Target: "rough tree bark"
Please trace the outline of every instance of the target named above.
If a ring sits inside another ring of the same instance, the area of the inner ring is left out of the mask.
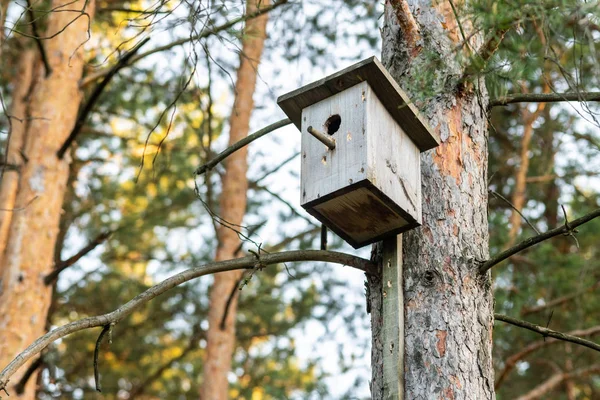
[[[12,214],[6,248],[2,259],[0,297],[0,365],[5,366],[13,359],[15,355],[44,333],[48,308],[50,304],[52,287],[44,284],[44,277],[53,267],[55,244],[69,169],[70,158],[68,154],[61,160],[55,155],[75,123],[81,98],[79,86],[84,64],[82,44],[88,39],[88,18],[77,11],[52,12],[48,17],[46,36],[50,36],[64,29],[59,35],[43,42],[52,72],[48,76],[42,67],[33,72],[37,82],[29,98],[27,131],[24,151],[27,161],[22,165],[15,205],[27,205],[23,210]],[[11,398],[35,399],[36,379],[35,375],[29,381],[21,397],[13,392]],[[86,4],[84,0],[73,1],[53,0],[51,8],[64,7],[68,2],[70,10],[79,10]],[[94,8],[94,1],[88,1],[85,12],[92,18]],[[19,381],[20,374],[13,378],[13,384]]]
[[[237,294],[226,308],[231,291],[241,276],[242,270],[216,274],[210,295],[210,303],[208,319],[209,327],[207,334],[207,350],[200,396],[204,400],[226,400],[228,396],[228,374],[231,369],[231,362],[235,345],[235,319],[237,308]],[[263,51],[268,15],[264,14],[247,22],[242,40],[242,50],[235,89],[235,100],[229,122],[230,126],[229,146],[248,135],[250,118],[253,107],[253,96],[256,84],[258,65]],[[220,216],[235,229],[242,224],[247,202],[247,147],[243,147],[226,160],[220,199]],[[216,255],[216,261],[236,258],[236,251],[241,242],[237,233],[229,227],[221,226],[217,234],[219,243]],[[246,14],[254,13],[258,6],[267,7],[270,1],[246,0]],[[224,326],[221,326],[225,309],[228,308]]]
[[[456,85],[463,72],[453,60],[453,50],[462,39],[450,3],[425,0],[396,0],[386,2],[382,58],[383,62],[400,85],[415,96],[414,81],[425,71],[435,70],[435,81],[445,83],[444,89],[431,98],[422,108],[431,126],[440,136],[442,144],[437,148],[421,155],[423,197],[423,227],[403,234],[405,338],[405,399],[494,399],[493,368],[491,363],[493,310],[490,275],[480,276],[477,270],[478,260],[488,259],[487,184],[487,129],[486,106],[489,99],[481,81],[472,89],[467,85]],[[383,399],[383,389],[381,384],[382,366],[375,364],[373,368],[372,399]],[[386,351],[385,346],[377,346],[380,327],[373,325],[373,348],[375,352]],[[378,296],[382,285],[372,279],[369,285],[372,296]],[[424,59],[433,55],[439,56],[439,62],[433,69]],[[481,39],[476,34],[471,41],[475,50],[481,45]],[[371,302],[372,308],[381,302]],[[381,359],[376,353],[372,359]],[[462,20],[463,27],[469,26]]]

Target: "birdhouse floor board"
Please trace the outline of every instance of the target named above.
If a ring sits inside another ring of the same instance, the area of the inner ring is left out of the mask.
[[[413,220],[376,188],[367,181],[364,181],[329,195],[325,198],[310,203],[303,206],[308,212],[349,243],[356,248],[378,241],[385,237],[397,234],[419,226],[419,223]]]

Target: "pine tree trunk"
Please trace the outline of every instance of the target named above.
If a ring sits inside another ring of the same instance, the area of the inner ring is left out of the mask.
[[[534,129],[534,125],[546,107],[546,103],[539,103],[535,111],[531,114],[524,105],[522,113],[523,117],[524,129],[521,140],[520,153],[520,162],[515,175],[515,186],[511,200],[514,207],[511,212],[510,220],[510,227],[508,240],[504,247],[509,248],[513,246],[516,240],[522,224],[522,217],[516,210],[523,211],[526,204],[526,181],[529,169],[530,145]],[[548,88],[547,84],[543,93],[548,93]]]
[[[229,295],[241,276],[241,271],[215,274],[210,296],[210,303],[208,319],[209,327],[207,334],[207,352],[200,395],[201,400],[226,400],[228,396],[228,374],[231,369],[232,358],[235,346],[235,319],[237,308],[237,293],[229,305],[224,325],[221,326]],[[267,13],[247,22],[242,40],[242,50],[235,89],[235,100],[229,122],[230,126],[229,146],[248,135],[250,118],[253,107],[253,96],[256,84],[258,65],[260,61],[266,35]],[[220,198],[220,217],[235,229],[242,224],[247,202],[247,147],[244,147],[228,158],[225,165],[225,172],[222,182],[222,192]],[[236,257],[236,251],[240,244],[240,240],[236,232],[230,228],[221,226],[218,233],[219,246],[216,255],[217,261],[230,259]],[[250,14],[256,10],[258,6],[267,7],[270,1],[248,0],[246,4],[246,13]]]
[[[78,11],[52,12],[48,18],[47,36],[63,31],[53,38],[43,42],[52,72],[48,76],[41,66],[35,73],[38,80],[29,100],[28,110],[29,118],[24,152],[27,158],[21,169],[16,205],[26,205],[24,210],[12,214],[7,244],[2,263],[2,280],[0,291],[0,365],[5,366],[19,352],[44,333],[48,308],[50,304],[52,287],[44,285],[44,277],[53,267],[55,244],[69,169],[70,158],[68,154],[60,160],[56,153],[74,126],[81,97],[79,86],[84,64],[82,46],[88,38],[88,18]],[[37,380],[35,375],[29,381],[21,398],[34,400]],[[68,2],[70,10],[81,9],[86,1],[80,0],[75,2]],[[91,18],[94,8],[94,1],[87,1],[86,12]],[[50,8],[63,7],[67,2],[63,0],[54,0]],[[17,383],[25,367],[13,379],[12,385]]]
[[[439,147],[421,155],[423,198],[423,227],[403,234],[405,338],[404,377],[405,399],[493,399],[495,395],[492,362],[492,340],[493,308],[490,275],[479,276],[477,261],[488,259],[487,184],[487,120],[486,115],[487,95],[481,79],[476,90],[449,84],[462,75],[461,67],[454,63],[453,50],[462,40],[449,2],[432,2],[424,0],[397,0],[386,2],[386,18],[383,30],[383,62],[399,84],[415,96],[414,82],[424,71],[434,71],[436,81],[446,83],[445,88],[431,98],[422,109],[430,125],[440,136],[442,142]],[[382,399],[384,390],[380,382],[383,373],[381,365],[373,365],[373,399]],[[434,69],[424,58],[439,55],[439,63]],[[378,338],[374,337],[373,351],[387,351],[385,346],[375,346]],[[377,294],[383,289],[370,284],[370,291]],[[475,34],[473,40],[475,49],[482,43]],[[381,327],[373,326],[376,335]],[[463,27],[469,23],[463,20]]]
[[[13,81],[15,89],[13,93],[10,113],[11,117],[9,142],[7,154],[5,161],[6,162],[0,183],[0,276],[2,276],[2,256],[7,245],[9,229],[13,214],[15,208],[19,208],[15,203],[18,189],[19,177],[19,171],[24,165],[23,154],[28,120],[27,105],[28,95],[32,89],[35,66],[35,50],[29,49],[22,53]]]

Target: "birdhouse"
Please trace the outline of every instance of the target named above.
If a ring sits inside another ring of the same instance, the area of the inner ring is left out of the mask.
[[[420,226],[421,222],[421,190],[420,153],[437,146],[439,141],[412,103],[376,57],[371,57],[332,75],[279,97],[278,104],[301,132],[301,204],[304,209],[353,246],[357,248]]]

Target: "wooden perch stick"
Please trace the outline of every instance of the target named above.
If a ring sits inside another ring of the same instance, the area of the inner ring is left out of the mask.
[[[315,129],[311,126],[310,125],[307,129],[308,133],[309,133],[318,140],[326,146],[331,150],[334,150],[336,146],[335,140],[324,133],[321,132]]]
[[[188,281],[199,277],[220,272],[252,268],[256,265],[257,261],[255,255],[247,257],[211,263],[186,270],[171,277],[141,293],[125,304],[113,311],[103,315],[90,317],[75,321],[54,329],[39,338],[16,356],[14,360],[0,372],[0,391],[6,391],[8,382],[12,376],[19,368],[53,342],[72,333],[91,328],[116,324],[141,306],[163,293]],[[339,252],[312,250],[299,250],[260,255],[260,263],[264,266],[278,263],[302,261],[318,261],[335,263],[350,266],[370,274],[374,273],[376,266],[372,261],[348,254]]]

